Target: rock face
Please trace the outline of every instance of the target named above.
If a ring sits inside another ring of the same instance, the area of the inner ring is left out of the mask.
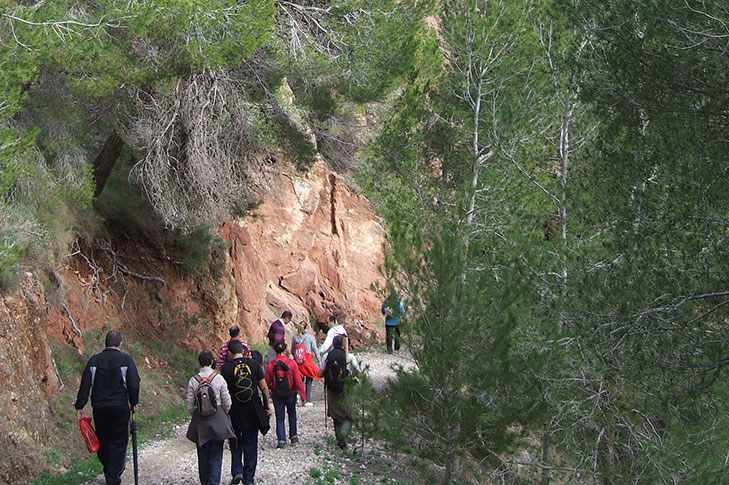
[[[0,310],[0,378],[4,388],[0,395],[0,434],[3,438],[0,465],[0,483],[17,483],[16,477],[30,475],[39,471],[40,454],[38,450],[53,431],[48,418],[50,411],[49,398],[58,391],[59,383],[53,362],[47,336],[48,314],[44,289],[32,275],[26,274],[20,291],[13,294],[2,296]]]
[[[221,233],[230,243],[231,268],[235,283],[239,321],[250,341],[263,341],[270,322],[288,308],[294,313],[294,322],[311,318],[323,324],[332,313],[346,316],[345,324],[355,345],[368,341],[374,334],[379,335],[379,300],[369,286],[375,282],[383,283],[378,268],[384,263],[383,250],[385,234],[370,208],[367,200],[359,196],[319,161],[304,175],[283,174],[274,184],[273,193],[248,217],[226,224]]]

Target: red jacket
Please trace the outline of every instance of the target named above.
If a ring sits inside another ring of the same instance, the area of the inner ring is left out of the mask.
[[[265,380],[273,396],[274,392],[274,367],[277,362],[282,361],[288,368],[288,376],[289,388],[298,392],[301,398],[302,402],[306,401],[305,391],[301,375],[298,366],[294,360],[289,358],[283,354],[277,355],[274,360],[269,362],[265,370]]]

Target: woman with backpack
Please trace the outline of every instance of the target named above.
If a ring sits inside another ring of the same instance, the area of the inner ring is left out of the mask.
[[[190,379],[188,383],[185,402],[192,419],[187,431],[186,437],[196,443],[198,459],[199,478],[202,485],[220,485],[224,440],[235,437],[228,414],[232,403],[226,381],[213,369],[215,360],[211,351],[205,350],[199,354],[198,360],[201,367],[198,373]]]
[[[287,347],[286,342],[280,341],[275,343],[273,348],[276,354],[275,358],[268,363],[265,372],[265,380],[271,392],[276,418],[277,448],[283,448],[286,444],[285,417],[288,413],[289,425],[289,437],[291,444],[296,444],[299,440],[297,432],[296,399],[297,391],[302,400],[306,404],[306,395],[297,363],[284,354]]]
[[[306,398],[305,407],[313,406],[311,393],[313,379],[321,380],[318,376],[318,369],[314,360],[315,356],[317,364],[321,359],[320,354],[313,335],[307,333],[306,331],[308,324],[305,320],[296,325],[297,334],[292,337],[291,351],[293,358],[296,362],[299,368],[300,373],[304,379]]]

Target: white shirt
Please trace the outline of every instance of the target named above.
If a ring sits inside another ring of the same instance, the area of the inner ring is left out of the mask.
[[[333,340],[335,336],[340,335],[346,336],[347,334],[342,324],[337,324],[328,330],[325,340],[319,349],[320,354],[324,354],[328,352],[332,349],[333,344]]]

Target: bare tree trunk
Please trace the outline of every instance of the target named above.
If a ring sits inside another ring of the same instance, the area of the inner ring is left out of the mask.
[[[93,164],[94,166],[94,177],[96,185],[94,198],[98,198],[102,191],[112,171],[114,166],[120,155],[125,142],[116,132],[112,132],[107,139],[101,151],[95,159]]]
[[[550,475],[548,466],[549,460],[550,444],[551,446],[550,437],[550,432],[548,424],[545,422],[543,427],[542,442],[542,461],[541,478],[540,485],[549,485],[550,481]]]
[[[477,94],[475,98],[474,113],[473,148],[474,161],[472,167],[471,192],[471,196],[467,218],[467,222],[469,226],[472,224],[476,203],[476,196],[480,172],[481,164],[479,141],[479,128],[482,90],[482,80],[479,79],[477,87]]]
[[[570,150],[570,125],[572,117],[572,101],[574,88],[571,84],[569,85],[564,105],[564,114],[561,124],[560,135],[560,139],[561,177],[561,188],[559,212],[559,221],[561,225],[561,233],[564,240],[567,238],[567,220],[566,205],[567,195],[568,173]]]

